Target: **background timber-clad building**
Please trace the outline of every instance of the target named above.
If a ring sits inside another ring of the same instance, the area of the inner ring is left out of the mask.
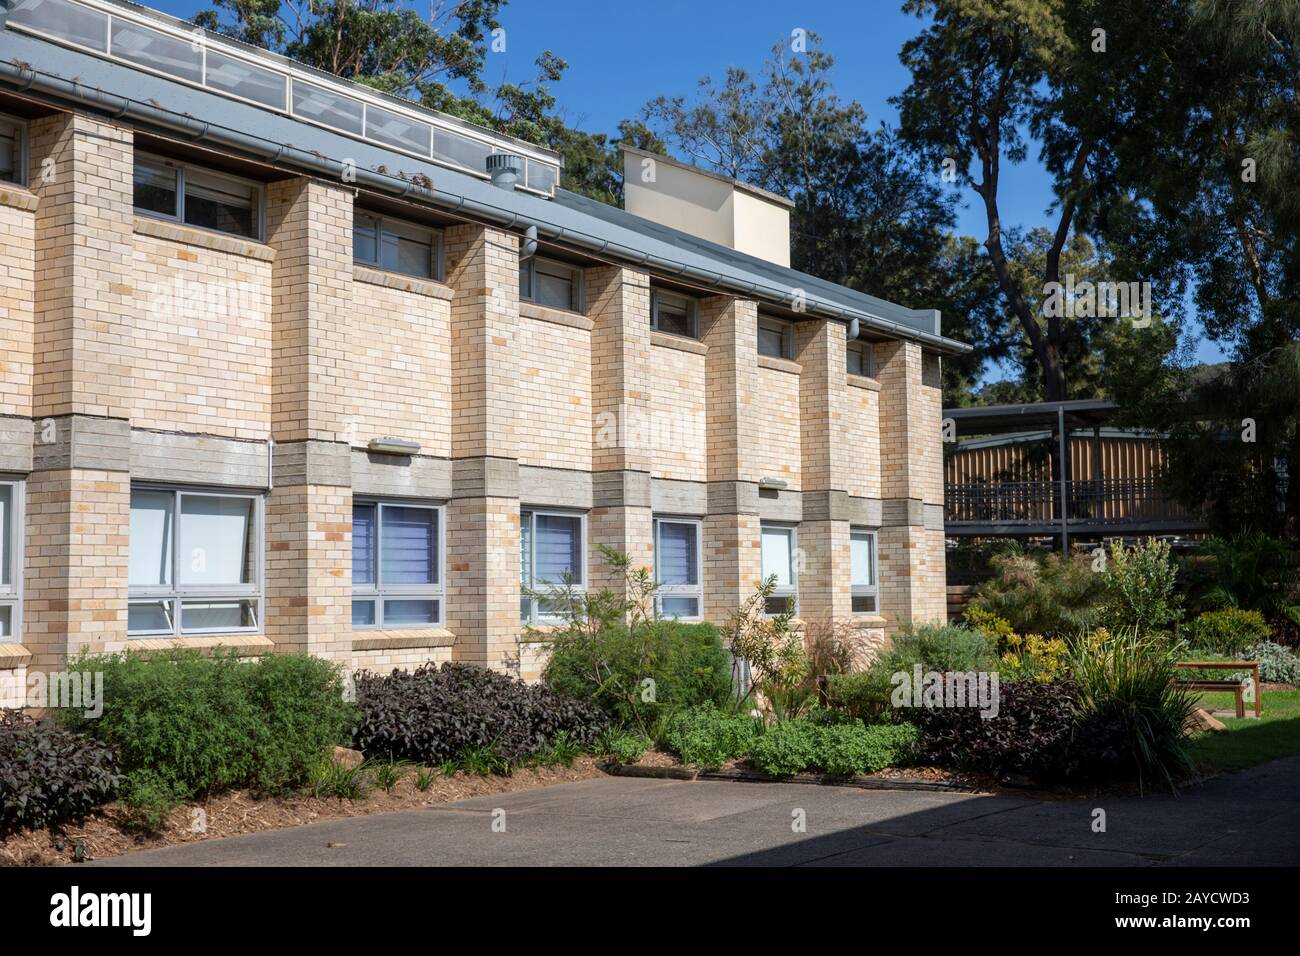
[[[210,34],[145,8],[109,0],[24,0],[4,12],[0,57],[0,677],[53,668],[78,651],[186,645],[307,651],[359,669],[456,659],[537,676],[539,655],[524,626],[549,617],[521,588],[569,574],[587,589],[611,584],[596,545],[622,549],[662,580],[662,614],[721,621],[770,573],[806,620],[847,620],[874,631],[945,614],[939,357],[964,347],[939,335],[937,312],[906,309],[788,269],[788,203],[760,190],[629,149],[625,210],[567,193],[557,155]]]

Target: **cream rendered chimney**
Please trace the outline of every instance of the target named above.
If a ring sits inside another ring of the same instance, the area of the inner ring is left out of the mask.
[[[629,213],[786,267],[790,265],[790,201],[773,193],[679,161],[627,146],[621,146],[624,166],[624,207]]]

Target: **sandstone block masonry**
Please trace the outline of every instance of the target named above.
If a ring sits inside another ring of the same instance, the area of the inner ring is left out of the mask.
[[[628,265],[567,255],[582,292],[580,309],[553,309],[520,295],[521,236],[515,231],[462,219],[450,222],[410,205],[410,221],[437,229],[440,267],[435,278],[415,279],[354,261],[354,212],[375,199],[353,186],[266,168],[258,188],[263,230],[254,240],[160,219],[137,207],[132,184],[138,143],[129,126],[56,111],[29,123],[30,186],[0,186],[0,500],[14,529],[9,593],[0,590],[0,673],[56,669],[70,653],[172,645],[308,652],[353,669],[410,667],[427,660],[464,660],[536,678],[544,662],[529,616],[544,630],[546,613],[527,586],[567,561],[580,587],[620,586],[598,554],[601,545],[628,553],[636,566],[655,568],[672,533],[673,559],[695,564],[678,597],[706,620],[722,621],[782,559],[764,529],[792,529],[788,567],[802,620],[848,622],[870,633],[944,615],[939,359],[911,340],[878,341],[874,378],[847,374],[845,324],[792,315],[792,358],[759,355],[757,301],[686,288]],[[652,329],[653,299],[668,286],[693,300],[694,337]],[[413,455],[371,449],[374,439],[416,442]],[[854,561],[865,540],[875,548],[871,582]],[[236,528],[233,550],[202,538]],[[434,568],[415,586],[409,562]],[[859,603],[864,584],[876,600]]]

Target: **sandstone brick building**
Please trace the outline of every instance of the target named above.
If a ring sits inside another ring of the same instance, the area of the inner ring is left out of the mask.
[[[612,545],[658,573],[665,615],[720,620],[771,573],[805,619],[844,619],[872,630],[944,615],[939,359],[962,346],[938,336],[938,313],[905,309],[788,269],[788,207],[776,196],[629,150],[627,210],[566,193],[559,157],[114,0],[25,0],[8,11],[0,42],[0,677],[56,668],[69,653],[171,644],[308,651],[360,669],[454,659],[536,674],[538,659],[524,623],[546,624],[547,608],[524,590],[568,572],[585,588],[611,584],[596,545]]]

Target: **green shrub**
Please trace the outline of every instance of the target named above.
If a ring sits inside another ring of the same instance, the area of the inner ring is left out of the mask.
[[[23,827],[57,829],[67,823],[78,821],[98,806],[108,801],[123,781],[113,749],[86,735],[63,730],[44,722],[38,722],[19,711],[0,708],[0,836]]]
[[[773,776],[784,777],[813,769],[836,775],[849,775],[871,773],[906,762],[917,739],[916,728],[909,724],[886,725],[866,727],[857,721],[831,725],[819,725],[803,719],[776,724],[755,741],[750,758],[758,769]]]
[[[1194,769],[1184,728],[1195,705],[1195,698],[1172,683],[1183,676],[1174,665],[1184,650],[1182,644],[1173,644],[1163,635],[1142,633],[1133,627],[1112,634],[1103,628],[1078,642],[1071,657],[1071,674],[1077,688],[1077,710],[1079,719],[1121,723],[1125,730],[1123,755],[1139,782],[1157,780],[1172,788],[1178,777]]]
[[[102,656],[83,656],[69,663],[74,670],[103,674],[103,715],[90,720],[77,710],[61,710],[59,720],[114,747],[130,782],[124,799],[159,806],[165,793],[177,802],[233,787],[245,787],[275,793],[305,785],[334,746],[346,739],[356,710],[343,700],[343,683],[334,664],[306,655],[267,655],[255,661],[242,661],[231,654],[206,655],[192,649],[158,654],[125,653]]]
[[[909,624],[895,637],[890,645],[873,665],[892,674],[898,672],[912,673],[914,665],[920,664],[923,671],[950,672],[989,671],[997,668],[996,648],[981,631],[955,624],[938,625],[926,624],[915,625]]]
[[[661,743],[685,762],[711,768],[719,767],[728,760],[742,757],[748,754],[762,731],[762,722],[753,716],[725,714],[712,704],[703,704],[672,714],[664,723]]]
[[[1300,656],[1285,646],[1269,641],[1262,641],[1252,649],[1250,656],[1260,664],[1260,682],[1300,684]]]
[[[1117,542],[1111,544],[1106,570],[1103,575],[1104,593],[1101,608],[1102,621],[1109,629],[1136,628],[1142,632],[1168,629],[1182,617],[1181,597],[1175,590],[1177,571],[1168,542],[1147,538],[1129,549]]]
[[[870,724],[884,723],[895,719],[895,711],[890,702],[894,684],[891,679],[892,672],[881,666],[871,666],[865,671],[829,676],[827,683],[827,701],[829,706],[851,718]]]
[[[646,751],[653,747],[653,742],[647,736],[637,733],[616,732],[605,737],[601,742],[601,750],[620,764],[634,764],[638,762]]]
[[[1093,572],[1091,557],[1080,554],[1065,556],[1054,554],[1038,557],[1017,549],[990,558],[997,576],[977,586],[970,605],[1006,620],[1016,633],[1068,638],[1099,623],[1099,607],[1104,591],[1103,575]]]
[[[621,726],[648,727],[664,712],[706,703],[724,703],[731,690],[731,665],[716,627],[708,623],[691,624],[668,620],[647,621],[634,629],[621,625],[607,625],[594,634],[575,629],[555,634],[551,641],[551,654],[543,679],[556,692],[571,698],[593,701]]]
[[[1246,653],[1271,635],[1271,629],[1260,612],[1243,610],[1236,608],[1225,608],[1220,610],[1203,613],[1189,623],[1186,628],[1185,637],[1191,647],[1219,654],[1234,655]]]

